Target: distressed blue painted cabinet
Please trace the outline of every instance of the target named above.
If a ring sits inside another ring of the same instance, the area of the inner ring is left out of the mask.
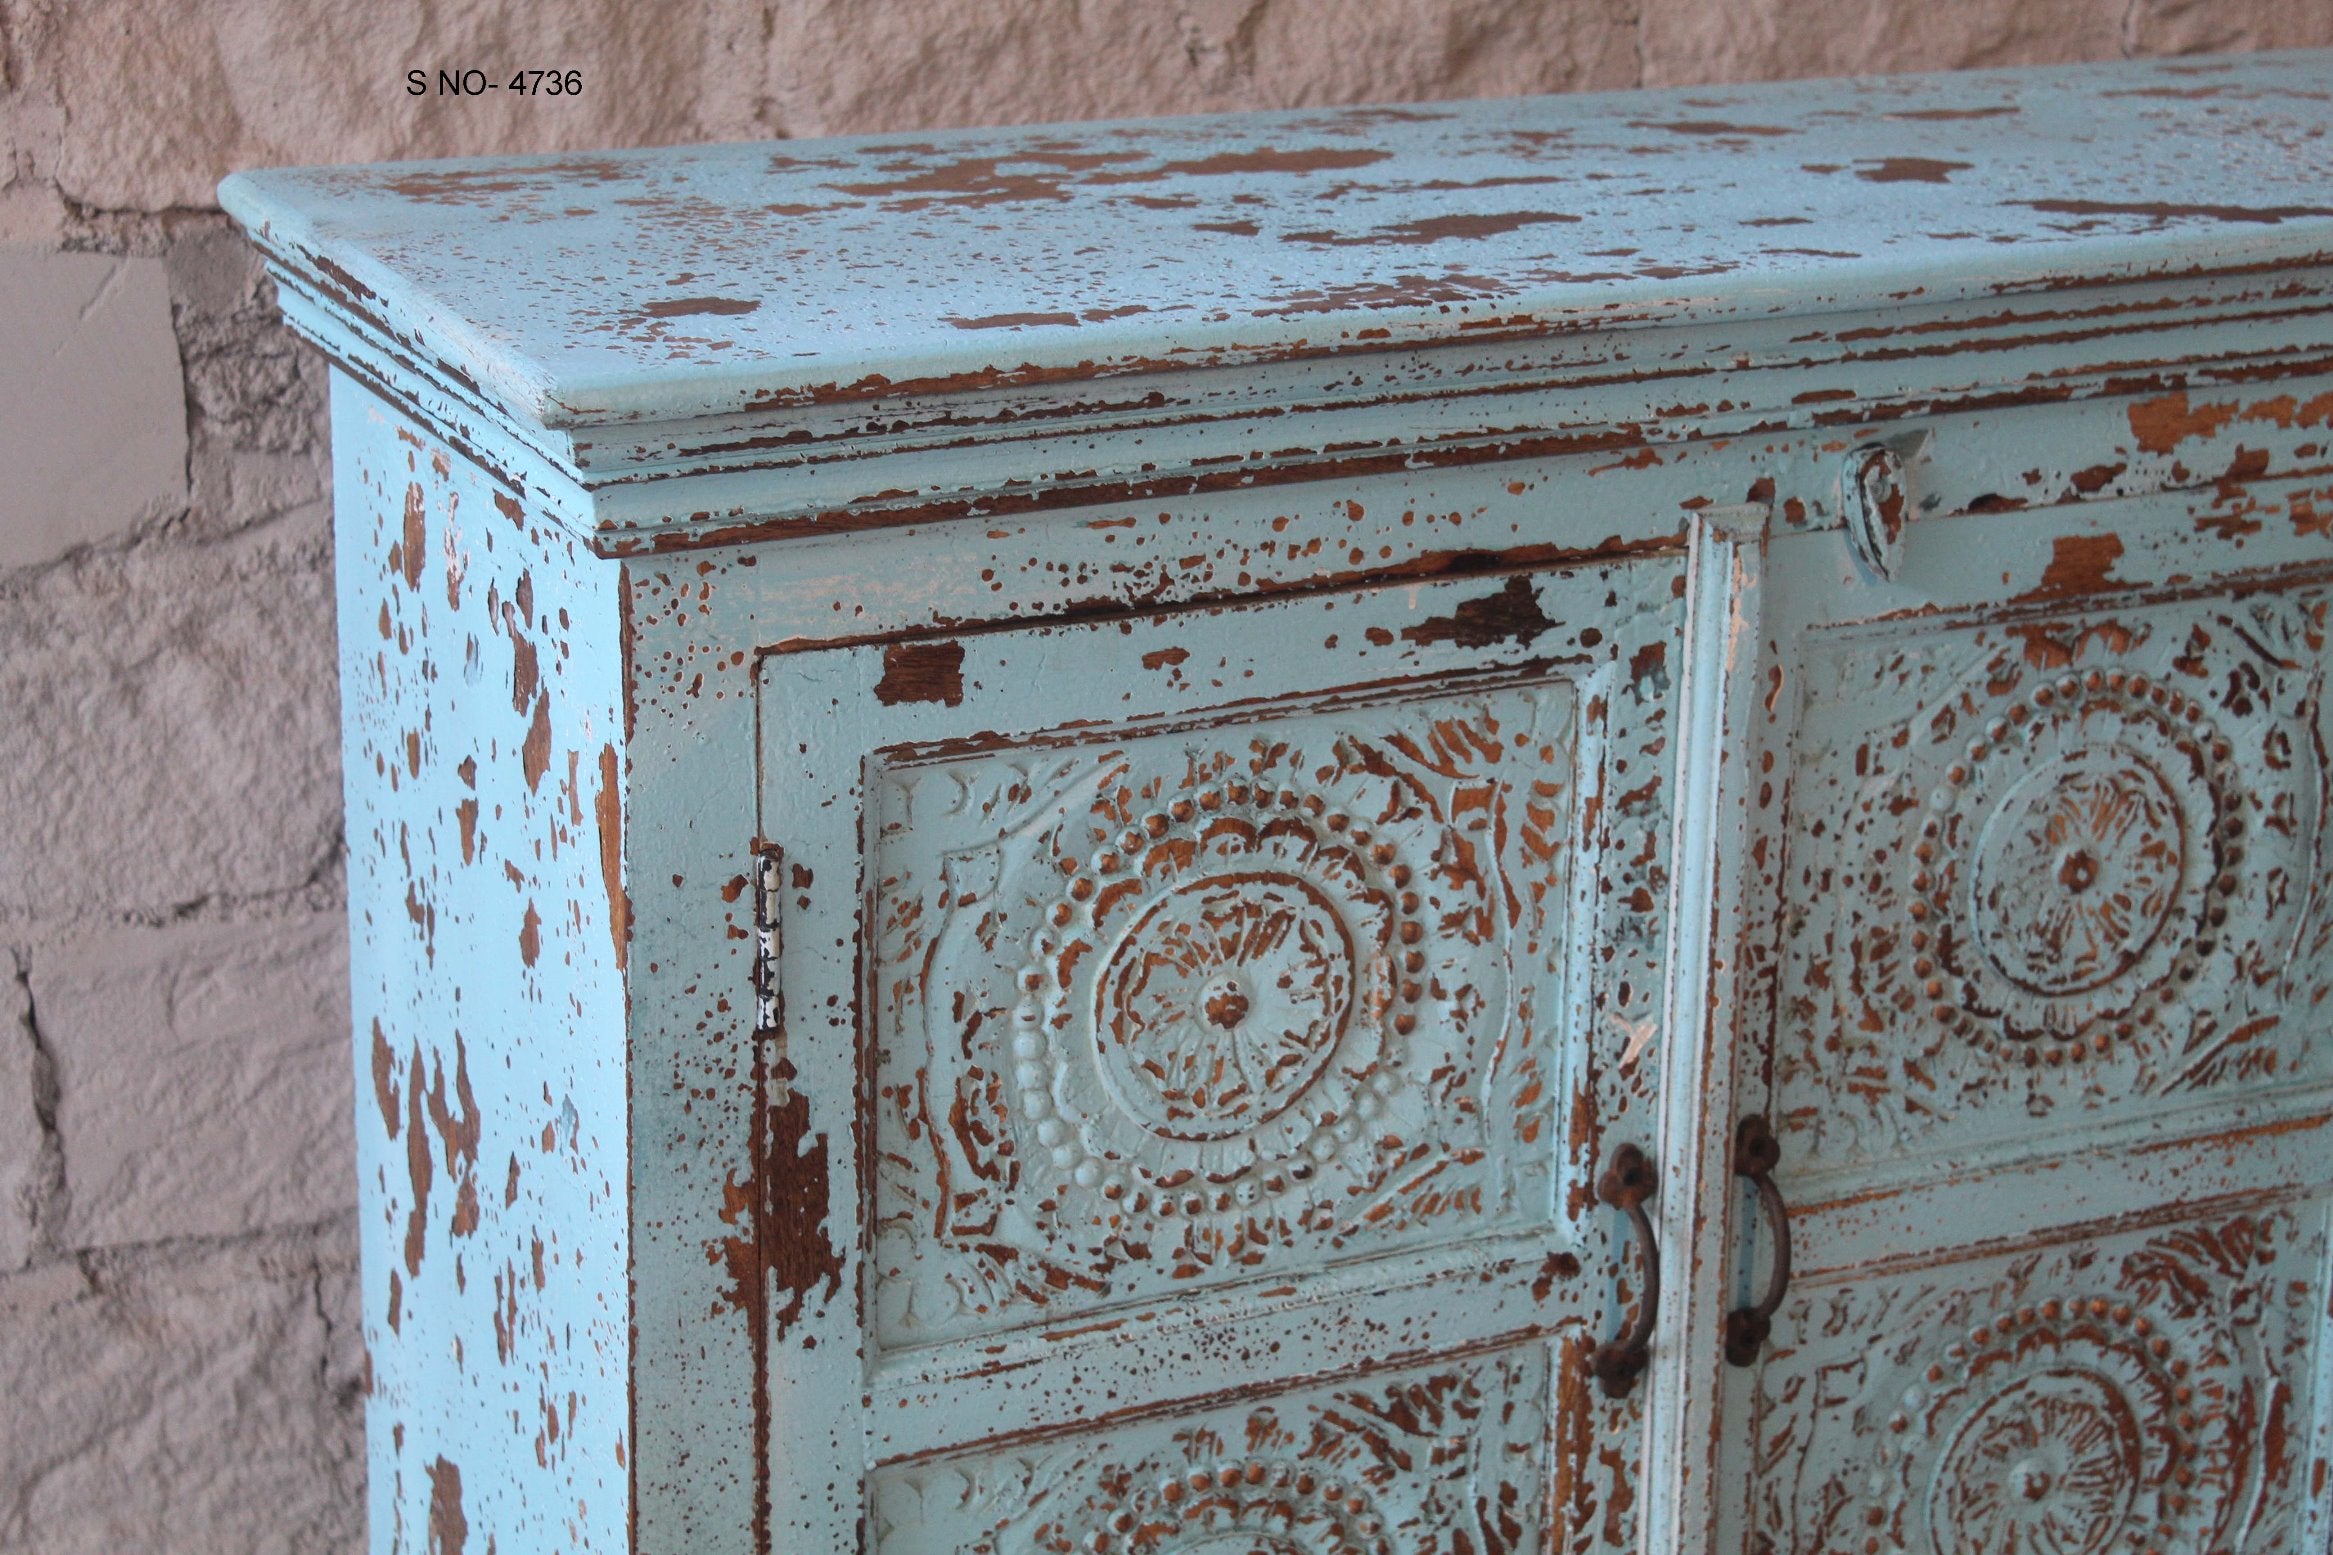
[[[290,320],[331,356],[375,1550],[754,1555],[1467,1555],[1535,1551],[1761,1555],[2318,1555],[2333,1535],[2333,716],[2333,55],[2226,60],[238,175],[222,196],[270,257]]]

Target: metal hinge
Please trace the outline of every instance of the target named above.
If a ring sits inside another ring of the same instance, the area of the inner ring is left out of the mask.
[[[755,944],[752,977],[755,999],[755,1037],[758,1042],[774,1042],[781,1032],[782,1014],[779,989],[779,959],[782,948],[782,920],[783,854],[778,848],[763,843],[755,848],[756,864],[753,893],[753,911]]]

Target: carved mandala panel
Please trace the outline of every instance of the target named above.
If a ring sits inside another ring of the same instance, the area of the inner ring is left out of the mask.
[[[1843,643],[1804,665],[1787,875],[1780,1083],[1799,1158],[1836,1164],[2003,1135],[2064,1110],[2124,1109],[2132,1099],[2294,1079],[2313,1062],[2315,1009],[2333,989],[2321,855],[2325,776],[2318,737],[2326,604],[2314,597],[2148,608],[2120,614]]]
[[[1971,1044],[2025,1065],[2078,1063],[2134,1039],[2208,967],[2237,895],[2245,820],[2230,742],[2194,699],[2149,677],[2114,668],[2047,678],[1989,722],[1946,770],[1913,846],[1913,953],[1932,952],[1946,988],[1933,1013]]]
[[[2308,1292],[2324,1255],[2322,1215],[2277,1211],[1966,1270],[1958,1284],[1877,1281],[1803,1294],[1786,1306],[1756,1397],[1761,1461],[1752,1518],[1773,1549],[1819,1555],[2259,1555],[2290,1549],[2301,1495],[2287,1434],[2306,1430],[2320,1321]]]
[[[1373,1377],[1158,1421],[1138,1422],[1005,1452],[923,1462],[878,1470],[871,1481],[871,1544],[880,1555],[1022,1555],[1030,1550],[1110,1555],[1517,1555],[1547,1549],[1552,1477],[1548,1456],[1548,1350],[1537,1345],[1391,1377]]]
[[[1547,683],[1264,718],[1247,724],[895,765],[875,785],[873,943],[877,1133],[875,1328],[891,1349],[1024,1325],[1072,1311],[1487,1232],[1552,1226],[1567,1061],[1558,1034],[1585,1030],[1586,980],[1575,977],[1583,703],[1569,684]],[[1612,1010],[1646,1019],[1656,980],[1639,975]],[[1613,960],[1624,976],[1648,944],[1624,937]]]

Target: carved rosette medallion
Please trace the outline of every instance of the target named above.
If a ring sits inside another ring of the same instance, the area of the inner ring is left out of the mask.
[[[2130,1301],[2095,1297],[2054,1299],[2000,1313],[1942,1347],[1914,1376],[1876,1436],[1877,1459],[1866,1477],[1861,1515],[1865,1550],[1950,1555],[1979,1550],[1996,1555],[2168,1555],[2214,1547],[2230,1487],[2241,1477],[2240,1453],[2206,1401],[2220,1386]]]
[[[2028,1066],[2076,1063],[2145,1036],[2163,1008],[2179,1000],[2217,947],[2238,882],[2244,824],[2229,771],[2233,749],[2196,701],[2143,674],[2096,669],[2043,684],[1993,717],[1950,765],[1933,791],[1912,854],[1911,948],[1935,1017],[1971,1045]]]
[[[2325,1310],[2310,1275],[2324,1265],[2328,1211],[2322,1200],[2133,1233],[2074,1233],[2043,1248],[1892,1273],[1868,1270],[1792,1291],[1759,1369],[1751,1418],[1740,1439],[1756,1448],[1746,1539],[1731,1547],[1811,1555],[2299,1555],[2288,1541],[2313,1493],[2307,1453],[2290,1449],[2296,1422],[2320,1418]]]
[[[2333,846],[2324,830],[2333,784],[2324,756],[2326,642],[2333,639],[2333,596],[2291,592],[2234,600],[2177,601],[1916,631],[1846,636],[1809,654],[1793,711],[1782,1008],[1793,1013],[1777,1030],[1777,1105],[1803,1168],[1889,1160],[2014,1140],[2039,1148],[2045,1131],[2121,1125],[2176,1096],[2280,1086],[2321,1075],[2333,1049],[2316,1039],[2333,985]]]
[[[1018,1109],[1061,1177],[1137,1214],[1163,1219],[1233,1212],[1278,1195],[1303,1192],[1326,1165],[1370,1132],[1402,1078],[1401,1055],[1429,986],[1456,967],[1463,948],[1442,945],[1421,919],[1418,884],[1403,845],[1315,793],[1229,779],[1169,799],[1089,858],[1061,860],[1062,893],[1030,940],[1013,1019]]]

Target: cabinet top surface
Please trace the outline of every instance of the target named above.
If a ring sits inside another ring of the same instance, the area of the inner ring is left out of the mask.
[[[2177,272],[2333,260],[2333,50],[2229,58],[523,157],[251,172],[228,179],[221,197],[287,275],[361,330],[525,419],[548,426],[682,419],[806,403],[957,391],[1657,322],[1704,322],[1967,298]]]

